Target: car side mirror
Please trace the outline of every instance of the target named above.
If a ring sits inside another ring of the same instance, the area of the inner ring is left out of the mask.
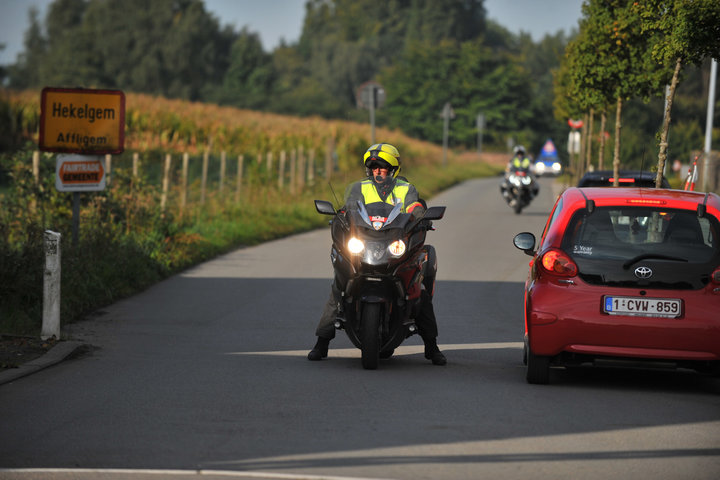
[[[534,251],[536,239],[533,233],[527,232],[523,232],[516,235],[513,240],[513,243],[515,247],[521,250],[526,254],[532,256],[536,252]]]

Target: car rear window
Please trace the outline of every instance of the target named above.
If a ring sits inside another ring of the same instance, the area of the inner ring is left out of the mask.
[[[698,217],[696,211],[627,206],[629,207],[600,207],[589,213],[584,209],[575,213],[563,238],[563,249],[573,257],[592,259],[630,259],[641,253],[679,257],[691,262],[707,262],[716,257],[720,248],[720,229],[717,221],[713,216]]]

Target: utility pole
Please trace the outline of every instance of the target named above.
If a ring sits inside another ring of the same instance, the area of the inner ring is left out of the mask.
[[[717,71],[717,60],[712,58],[711,67],[707,112],[704,151],[703,173],[702,178],[702,191],[708,192],[708,180],[710,168],[711,143],[714,112],[715,91]]]
[[[479,156],[482,152],[482,136],[485,122],[485,118],[483,113],[479,113],[477,116],[476,121],[478,131],[477,146]]]
[[[455,115],[451,105],[449,102],[446,102],[444,106],[442,111],[441,116],[444,120],[443,133],[443,157],[442,164],[444,168],[447,164],[447,151],[448,145],[449,127],[449,123],[450,119],[454,119]]]

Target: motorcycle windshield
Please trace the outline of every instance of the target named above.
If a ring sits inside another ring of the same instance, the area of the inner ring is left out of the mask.
[[[371,229],[375,231],[386,231],[394,229],[404,229],[412,216],[406,213],[402,213],[402,204],[392,205],[378,202],[369,204],[365,204],[358,200],[356,209],[350,209],[350,215],[351,223],[356,227]]]

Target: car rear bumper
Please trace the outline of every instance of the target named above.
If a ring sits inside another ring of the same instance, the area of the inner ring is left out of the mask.
[[[602,299],[604,295],[641,296],[641,290],[595,287],[585,284],[564,286],[548,283],[536,286],[531,290],[527,325],[531,351],[537,355],[555,356],[565,352],[579,355],[673,360],[680,361],[720,361],[720,296],[709,288],[698,291],[646,290],[646,298],[681,298],[683,302],[683,314],[677,318],[664,318],[606,314],[602,310]]]

